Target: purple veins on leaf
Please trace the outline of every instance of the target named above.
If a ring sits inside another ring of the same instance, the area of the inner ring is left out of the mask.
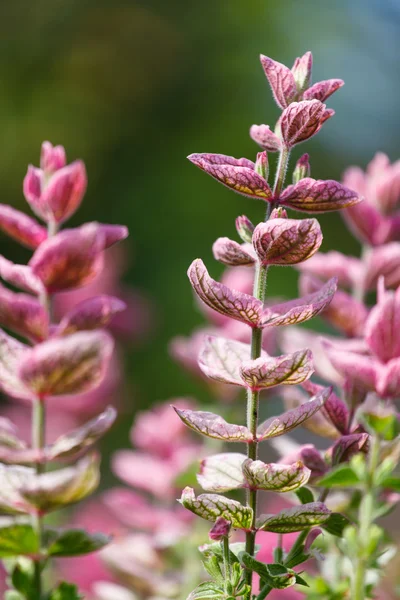
[[[266,308],[263,313],[262,324],[263,327],[283,326],[297,324],[307,321],[327,309],[336,294],[337,286],[336,278],[332,278],[317,291],[306,295],[300,298],[270,307]]]
[[[193,288],[198,297],[208,306],[214,310],[224,315],[242,322],[254,327],[259,324],[263,308],[262,302],[247,294],[233,290],[211,278],[202,260],[197,258],[188,269],[188,276]]]
[[[253,512],[251,508],[244,506],[238,502],[216,494],[202,494],[196,497],[193,488],[186,487],[183,491],[179,502],[187,509],[199,516],[209,521],[215,522],[221,516],[230,523],[232,527],[245,530],[249,530],[252,526]]]
[[[201,411],[195,411],[187,409],[181,409],[173,407],[179,417],[190,429],[206,436],[212,438],[227,442],[250,442],[254,440],[251,433],[247,427],[240,425],[231,424],[227,422],[220,416],[211,412]]]
[[[56,395],[79,394],[96,388],[103,380],[113,349],[113,342],[111,337],[104,331],[84,332],[75,333],[61,338],[54,338],[40,344],[25,352],[19,364],[19,377],[25,387],[35,394],[41,397]]]
[[[269,418],[258,427],[257,432],[257,440],[260,442],[275,437],[280,436],[294,429],[312,417],[318,411],[322,408],[332,393],[332,388],[324,388],[317,393],[314,397],[293,409],[286,412],[279,416]]]
[[[356,192],[333,180],[317,180],[307,177],[300,180],[297,184],[288,186],[282,193],[280,197],[281,204],[301,212],[316,213],[320,213],[343,209],[359,203],[362,199]]]
[[[79,303],[69,312],[65,315],[53,334],[58,336],[69,334],[84,330],[90,330],[103,327],[109,324],[115,316],[126,309],[126,304],[118,298],[112,296],[102,295],[86,299]]]
[[[240,368],[240,375],[247,387],[254,391],[273,387],[279,385],[296,385],[308,379],[314,371],[311,352],[307,349],[287,355],[283,355],[278,357],[263,357],[253,360],[249,360],[243,363]]]
[[[260,176],[255,170],[255,165],[252,161],[243,158],[237,159],[227,156],[216,154],[191,154],[188,158],[190,161],[215,179],[231,189],[247,197],[256,198],[267,200],[273,196],[270,188],[263,177]]]
[[[282,147],[282,142],[278,136],[272,131],[268,125],[263,124],[261,125],[252,125],[250,129],[250,136],[260,147],[269,152],[279,152]]]
[[[7,205],[0,204],[0,230],[1,230],[21,244],[31,249],[36,249],[47,237],[47,233],[46,229],[30,217],[19,211]]]
[[[253,235],[253,242],[254,248],[262,264],[267,265],[292,265],[306,260],[315,254],[321,245],[322,241],[322,234],[320,226],[316,219],[305,219],[301,220],[274,218],[264,223],[260,223],[255,229]]]
[[[298,144],[307,140],[318,132],[321,128],[324,122],[333,116],[334,112],[330,109],[326,109],[326,105],[318,100],[303,100],[305,101],[291,103],[283,112],[279,120],[278,125],[280,136],[285,146],[289,149]]]

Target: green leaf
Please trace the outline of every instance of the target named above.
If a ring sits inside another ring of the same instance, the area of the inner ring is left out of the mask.
[[[77,529],[73,529],[61,532],[54,530],[47,531],[48,537],[52,540],[47,550],[48,555],[55,556],[77,556],[94,552],[102,548],[110,542],[111,538],[101,533],[90,534],[83,530]]]
[[[309,585],[300,575],[296,574],[296,584],[299,585],[307,587],[309,587]]]
[[[400,424],[396,415],[392,414],[387,415],[367,414],[363,414],[363,420],[368,430],[379,435],[377,436],[386,441],[392,441],[400,434]]]
[[[33,561],[26,559],[19,559],[14,568],[11,574],[11,578],[12,584],[15,589],[20,592],[26,597],[33,600],[34,587],[33,582],[34,576],[34,565]]]
[[[48,600],[84,600],[84,596],[79,593],[77,586],[63,582],[59,586],[52,591],[48,597]]]
[[[38,538],[31,525],[25,524],[14,524],[0,527],[0,558],[4,558],[21,555],[30,555],[35,554],[39,551],[38,542]]]
[[[256,528],[266,531],[278,533],[286,533],[302,531],[311,527],[320,525],[328,519],[331,512],[322,502],[313,502],[281,511],[275,515],[262,515],[257,521]]]
[[[387,488],[397,492],[400,492],[400,477],[396,477],[392,476],[394,477],[388,477],[381,482],[381,487],[383,488]]]
[[[207,520],[214,522],[220,516],[230,522],[234,528],[243,529],[248,529],[252,526],[253,514],[252,509],[243,505],[236,501],[216,494],[201,494],[196,498],[193,488],[185,488],[182,493],[180,503],[186,508],[195,514]]]
[[[204,567],[214,581],[219,584],[223,584],[225,579],[224,575],[221,570],[220,561],[215,554],[210,556],[202,561],[204,566]]]
[[[219,600],[224,598],[224,590],[219,586],[212,582],[204,582],[199,585],[191,592],[187,598],[187,600]]]
[[[18,592],[14,590],[9,590],[5,592],[4,600],[25,600],[23,595],[22,595]]]
[[[338,487],[349,487],[357,485],[361,482],[355,472],[349,466],[345,464],[341,464],[336,468],[332,471],[323,477],[318,481],[318,486],[327,488]]]
[[[269,564],[265,564],[258,561],[246,552],[241,554],[241,560],[245,567],[258,574],[262,580],[274,589],[284,589],[293,586],[296,582],[296,575],[294,572],[283,565],[277,563]]]
[[[303,487],[296,490],[295,493],[298,498],[302,504],[306,504],[312,502],[314,502],[314,496],[312,492],[309,488],[305,487]]]
[[[344,529],[351,524],[350,520],[345,516],[339,513],[332,513],[329,517],[321,526],[324,529],[331,534],[338,537],[342,537]]]

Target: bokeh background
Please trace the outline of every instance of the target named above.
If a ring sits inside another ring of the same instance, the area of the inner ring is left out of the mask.
[[[383,150],[394,160],[399,154],[398,102],[400,87],[398,72],[398,42],[400,31],[400,5],[398,0],[337,0],[328,3],[317,0],[167,0],[15,0],[11,2],[0,2],[0,163],[1,201],[27,211],[22,194],[22,181],[28,163],[38,164],[40,144],[45,139],[65,145],[69,159],[82,158],[86,163],[90,180],[86,200],[72,221],[72,225],[91,220],[127,224],[131,233],[126,248],[125,282],[139,290],[148,301],[150,327],[146,328],[146,316],[138,317],[138,333],[125,349],[126,374],[124,416],[104,443],[107,455],[117,446],[129,445],[128,432],[135,411],[174,396],[193,395],[204,401],[208,392],[185,373],[169,356],[168,343],[176,334],[187,334],[204,320],[195,305],[185,273],[192,259],[202,256],[216,278],[222,267],[212,260],[211,244],[220,235],[234,236],[234,218],[244,213],[257,222],[263,217],[264,205],[234,194],[200,172],[184,158],[191,152],[216,152],[253,158],[258,150],[247,134],[251,123],[275,123],[279,113],[273,101],[257,57],[261,52],[291,66],[295,57],[310,49],[314,54],[314,81],[332,77],[344,78],[346,85],[327,103],[336,110],[336,116],[326,124],[319,135],[294,153],[292,162],[306,149],[310,154],[314,178],[338,178],[349,163],[365,166],[377,150]],[[359,249],[336,214],[321,217],[325,237],[323,250],[338,248],[356,253]],[[269,284],[269,293],[295,296],[297,274],[289,270],[275,270]],[[15,261],[27,261],[29,254],[1,235],[0,252]]]

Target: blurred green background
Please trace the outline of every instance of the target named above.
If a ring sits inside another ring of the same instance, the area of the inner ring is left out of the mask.
[[[89,184],[86,200],[71,224],[92,220],[128,224],[130,231],[127,282],[143,291],[153,303],[154,329],[147,341],[127,351],[126,364],[132,394],[128,412],[174,396],[193,394],[203,399],[206,392],[171,360],[166,346],[174,335],[187,334],[204,319],[195,307],[185,272],[192,259],[202,256],[216,278],[222,268],[212,260],[211,244],[220,235],[234,236],[234,218],[244,213],[257,222],[263,218],[264,204],[243,198],[220,186],[189,163],[185,157],[192,152],[216,152],[253,158],[258,150],[247,134],[251,123],[274,123],[279,115],[259,63],[260,52],[291,66],[295,57],[310,49],[314,54],[314,81],[334,77],[344,78],[346,86],[327,102],[337,111],[318,136],[295,152],[292,161],[305,151],[310,152],[313,177],[337,179],[348,164],[365,165],[377,150],[386,151],[393,160],[399,156],[398,115],[398,42],[400,30],[400,3],[396,0],[336,0],[330,3],[319,0],[167,0],[16,0],[0,3],[0,163],[1,201],[27,211],[22,194],[22,181],[28,163],[38,164],[42,139],[65,145],[69,159],[83,158],[88,168]],[[321,217],[325,238],[323,248],[359,252],[337,214]],[[270,294],[295,295],[296,273],[277,269],[270,285]],[[0,252],[16,261],[27,261],[29,254],[1,236]],[[110,439],[127,446],[128,417]]]

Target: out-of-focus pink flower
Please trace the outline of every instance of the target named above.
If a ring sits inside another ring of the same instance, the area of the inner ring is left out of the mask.
[[[344,211],[343,215],[346,222],[356,237],[363,243],[376,246],[392,241],[400,239],[400,161],[391,164],[387,156],[379,152],[369,164],[365,173],[358,167],[351,167],[344,173],[344,183],[364,197],[363,202]]]

